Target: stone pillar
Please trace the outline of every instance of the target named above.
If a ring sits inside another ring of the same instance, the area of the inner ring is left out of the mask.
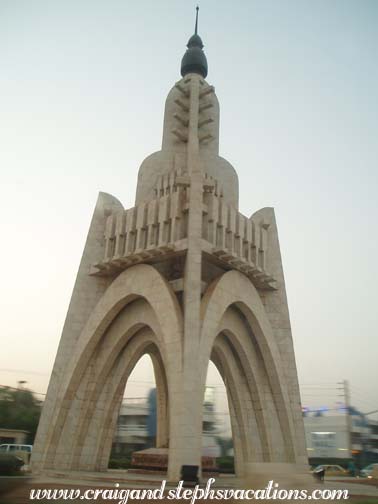
[[[179,440],[179,447],[175,457],[169,462],[169,479],[177,479],[182,465],[201,465],[202,439],[202,405],[203,401],[198,362],[200,335],[201,267],[202,245],[201,247],[202,231],[203,183],[200,169],[199,154],[198,125],[200,75],[190,74],[190,96],[187,153],[187,171],[190,182],[190,191],[188,225],[188,245],[185,265],[183,303],[184,323],[183,359],[182,386],[179,399],[180,423],[178,432]]]

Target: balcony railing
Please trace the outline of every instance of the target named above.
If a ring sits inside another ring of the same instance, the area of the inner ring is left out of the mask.
[[[107,218],[104,231],[105,245],[104,257],[97,263],[92,266],[91,275],[110,276],[140,262],[154,262],[171,255],[183,254],[187,248],[187,226],[190,191],[190,179],[186,176],[178,176],[174,173],[167,178],[166,186],[155,191],[155,198],[129,209],[111,213]],[[249,219],[224,201],[222,193],[218,188],[216,181],[210,177],[205,176],[203,186],[203,217],[202,228],[203,252],[209,254],[215,262],[221,263],[232,269],[237,269],[249,276],[254,284],[261,289],[274,289],[274,278],[268,273],[269,265],[267,259],[269,222],[263,219],[258,212]]]

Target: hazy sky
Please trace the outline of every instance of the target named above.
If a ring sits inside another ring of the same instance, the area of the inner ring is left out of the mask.
[[[215,86],[221,108],[220,153],[236,167],[240,183],[240,210],[247,215],[264,206],[276,207],[299,376],[304,404],[333,404],[337,399],[336,382],[350,380],[353,403],[365,412],[378,408],[378,313],[376,292],[378,276],[377,198],[378,118],[378,0],[201,0],[199,29],[209,64],[208,82]],[[193,32],[195,3],[187,0],[136,1],[126,0],[0,0],[0,165],[2,190],[1,205],[1,319],[0,384],[14,385],[19,380],[27,380],[30,388],[45,393],[98,190],[118,196],[126,208],[133,205],[138,167],[147,155],[160,149],[164,101],[169,90],[180,77],[179,70],[187,39]],[[140,383],[130,384],[129,395],[137,396],[145,390],[152,376],[148,367],[141,365],[132,378]]]

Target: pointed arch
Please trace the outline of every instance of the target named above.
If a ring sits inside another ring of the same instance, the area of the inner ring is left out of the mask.
[[[201,342],[202,355],[201,368],[204,376],[212,354],[219,352],[221,347],[228,355],[229,362],[234,364],[234,370],[228,369],[231,377],[244,380],[244,398],[250,402],[250,413],[249,422],[256,422],[259,439],[253,441],[253,434],[239,427],[244,443],[249,444],[247,462],[263,461],[276,462],[296,462],[296,440],[286,379],[279,350],[274,338],[274,334],[258,292],[248,278],[238,271],[228,271],[209,286],[202,299],[201,314],[202,319]],[[235,409],[238,426],[246,425],[242,412]],[[274,415],[279,432],[274,427],[274,423],[268,419]],[[275,448],[283,442],[283,450]]]
[[[165,425],[160,432],[160,443],[166,443],[168,418],[163,418],[170,406],[169,414],[172,418],[173,407],[168,399],[169,391],[168,383],[174,388],[179,381],[182,358],[182,315],[176,299],[168,283],[151,265],[137,265],[123,272],[110,284],[86,323],[72,353],[73,358],[67,365],[50,425],[45,451],[42,455],[45,467],[57,465],[62,469],[79,468],[103,468],[109,445],[109,437],[121,395],[130,372],[143,353],[151,353],[158,380],[160,403],[160,417]],[[94,439],[96,429],[103,433]],[[67,450],[67,444],[73,449]]]

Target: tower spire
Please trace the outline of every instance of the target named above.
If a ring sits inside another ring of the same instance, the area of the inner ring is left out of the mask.
[[[203,51],[204,46],[201,38],[198,34],[198,14],[199,8],[197,4],[196,11],[195,32],[190,38],[187,44],[187,50],[182,59],[181,66],[181,74],[183,77],[189,73],[196,73],[202,75],[202,77],[206,78],[208,71],[207,59]]]
[[[195,35],[197,35],[198,31],[198,17],[199,7],[197,4],[196,10],[196,14],[195,29]]]

